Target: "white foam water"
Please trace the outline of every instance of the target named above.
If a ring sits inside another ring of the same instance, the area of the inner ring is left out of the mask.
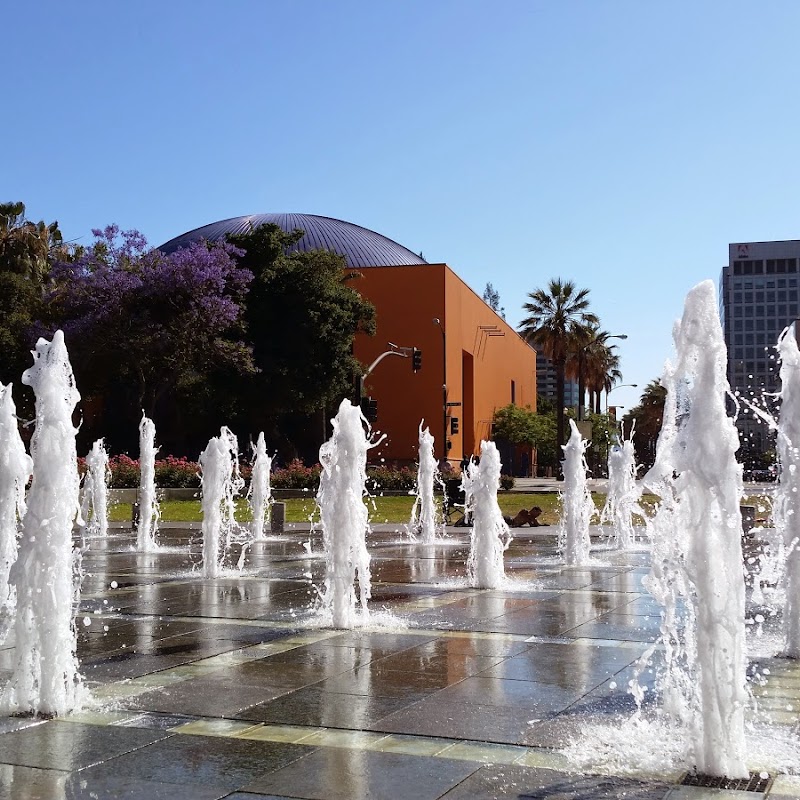
[[[102,439],[98,439],[94,443],[86,458],[86,471],[83,482],[81,506],[81,515],[87,534],[105,536],[108,531],[107,491],[110,477],[109,458]]]
[[[688,292],[683,317],[674,330],[677,358],[674,366],[668,365],[662,380],[667,396],[655,464],[643,480],[646,487],[662,499],[651,525],[653,546],[651,571],[645,580],[646,588],[665,606],[661,631],[666,667],[658,681],[665,713],[674,716],[688,733],[694,766],[704,774],[736,778],[748,776],[744,755],[744,711],[747,700],[745,673],[745,600],[741,538],[742,471],[734,456],[740,444],[734,422],[726,413],[725,402],[729,392],[726,374],[727,355],[719,320],[713,283],[707,280]]]
[[[270,478],[272,459],[267,453],[264,435],[261,431],[254,447],[254,460],[251,475],[251,480],[248,495],[248,499],[252,515],[251,534],[253,540],[263,540],[265,519],[271,503],[271,493]]]
[[[241,529],[235,519],[235,499],[243,484],[238,468],[238,445],[232,432],[223,425],[219,436],[212,438],[200,456],[202,497],[201,506],[203,519],[201,526],[203,542],[203,575],[208,578],[219,577],[234,538],[238,541],[242,540]],[[242,541],[241,562],[244,558],[246,543]]]
[[[588,443],[583,440],[574,420],[569,420],[571,433],[567,444],[561,446],[565,456],[563,462],[564,486],[561,496],[561,513],[558,530],[559,548],[563,555],[564,563],[569,566],[582,566],[590,561],[590,541],[589,526],[596,509],[589,491],[586,478],[587,468],[585,453]]]
[[[56,331],[51,342],[40,338],[34,352],[34,365],[23,374],[23,383],[32,387],[36,396],[36,424],[31,445],[33,472],[17,559],[10,571],[9,581],[16,588],[17,606],[13,673],[0,702],[6,712],[61,715],[78,708],[83,696],[76,654],[75,610],[80,597],[80,551],[72,547],[73,524],[79,515],[79,480],[75,439],[77,431],[72,422],[73,410],[79,399],[62,331]]]
[[[370,557],[366,547],[366,537],[369,531],[368,509],[364,501],[366,493],[366,459],[370,443],[364,427],[366,422],[359,408],[345,398],[341,403],[336,416],[332,421],[333,435],[320,449],[321,473],[317,501],[319,507],[326,561],[326,576],[320,596],[322,608],[330,612],[331,625],[335,628],[346,629],[365,624],[369,616],[368,601],[371,595]]]
[[[792,658],[800,658],[800,354],[793,325],[785,330],[778,342],[778,348],[780,356],[781,400],[777,440],[778,459],[780,466],[780,477],[773,504],[773,520],[779,536],[783,558],[782,586],[785,592],[784,621],[786,639],[785,654]]]
[[[636,532],[633,522],[633,514],[644,516],[643,511],[639,505],[641,490],[636,481],[636,460],[631,430],[629,439],[623,439],[611,449],[608,458],[608,478],[607,499],[600,516],[601,522],[611,523],[613,532],[612,542],[616,548],[625,550],[633,547],[636,540]]]
[[[419,426],[418,469],[416,487],[416,497],[412,509],[411,517],[408,528],[413,536],[418,536],[423,544],[433,544],[442,525],[437,525],[437,518],[434,494],[434,489],[438,474],[438,464],[434,454],[434,438],[427,427],[423,429],[424,420]]]
[[[505,578],[503,555],[511,541],[511,534],[497,501],[497,492],[500,486],[501,466],[500,455],[494,442],[482,441],[480,461],[477,465],[471,461],[465,472],[464,482],[465,494],[468,500],[464,513],[469,513],[472,523],[470,551],[467,562],[467,569],[470,585],[476,588],[493,589],[499,587]]]
[[[24,517],[26,508],[25,489],[32,472],[33,464],[20,435],[12,393],[12,383],[5,386],[0,385],[0,604],[14,605],[13,593],[8,582],[9,569],[17,557],[18,539],[21,521]]]
[[[156,431],[154,422],[143,414],[139,427],[140,439],[140,451],[139,455],[140,473],[139,502],[139,517],[137,529],[137,549],[144,552],[153,552],[158,549],[156,540],[160,510],[156,494],[155,475],[155,460],[158,449],[155,444]]]

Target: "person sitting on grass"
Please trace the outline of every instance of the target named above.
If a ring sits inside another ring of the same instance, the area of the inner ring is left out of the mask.
[[[542,514],[542,508],[535,506],[528,509],[522,508],[514,517],[504,516],[505,522],[511,527],[521,527],[525,525],[532,527],[539,527],[544,525],[538,521],[538,517]]]

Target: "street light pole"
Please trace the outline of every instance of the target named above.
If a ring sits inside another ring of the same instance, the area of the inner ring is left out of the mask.
[[[622,388],[630,387],[631,388],[638,388],[638,384],[622,384],[614,387],[606,393],[606,408],[605,412],[608,416],[609,408],[609,403],[608,398],[609,394],[617,389]]]
[[[447,388],[446,343],[446,333],[441,321],[439,318],[433,318],[433,323],[439,326],[443,340],[443,357],[442,361],[443,365],[442,394],[443,394],[442,401],[443,414],[442,419],[442,438],[443,464],[448,459],[447,436],[447,417],[448,413],[447,400],[448,393]]]

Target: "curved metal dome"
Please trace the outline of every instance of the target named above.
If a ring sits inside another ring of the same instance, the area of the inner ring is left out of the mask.
[[[287,233],[299,228],[305,232],[301,240],[288,251],[328,250],[344,256],[350,268],[427,264],[426,260],[394,241],[373,231],[351,223],[333,218],[308,214],[269,213],[236,217],[212,223],[190,231],[170,240],[158,248],[167,254],[202,239],[213,241],[224,239],[225,235],[248,232],[251,225],[255,227],[267,223],[274,223]]]

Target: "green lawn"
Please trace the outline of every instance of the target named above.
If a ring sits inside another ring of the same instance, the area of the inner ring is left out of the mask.
[[[539,505],[543,513],[539,519],[543,524],[556,525],[559,515],[559,501],[557,493],[540,493],[532,494],[500,492],[497,500],[504,514],[513,516],[521,509]],[[377,523],[401,523],[409,520],[414,499],[411,495],[368,498],[370,521]],[[200,500],[171,500],[160,503],[162,520],[178,522],[198,522],[202,520]],[[313,516],[317,516],[314,497],[286,499],[286,520],[290,522],[307,522]],[[109,517],[113,521],[128,521],[131,517],[131,504],[119,504],[111,507]],[[761,496],[744,498],[743,503],[757,505],[759,518],[766,516],[770,512],[768,500]],[[251,519],[245,499],[239,499],[237,503],[237,517],[241,522]],[[641,504],[651,512],[657,499],[654,495],[644,495]],[[594,493],[593,498],[598,509],[604,506],[606,495]]]
[[[557,493],[529,494],[500,492],[498,496],[498,502],[504,514],[514,516],[520,509],[538,506],[542,509],[541,523],[554,524],[558,519],[558,497]],[[368,498],[371,522],[403,523],[409,520],[414,499],[411,495]],[[162,520],[178,522],[198,522],[202,520],[200,500],[170,500],[161,502],[160,507]],[[313,497],[305,498],[294,498],[286,500],[286,520],[290,522],[307,522],[316,512],[316,504]],[[110,508],[109,518],[113,521],[128,521],[131,517],[131,504],[118,504]],[[250,518],[246,502],[241,498],[237,503],[237,518],[244,522]],[[605,496],[594,495],[595,502],[600,509],[605,501]]]

